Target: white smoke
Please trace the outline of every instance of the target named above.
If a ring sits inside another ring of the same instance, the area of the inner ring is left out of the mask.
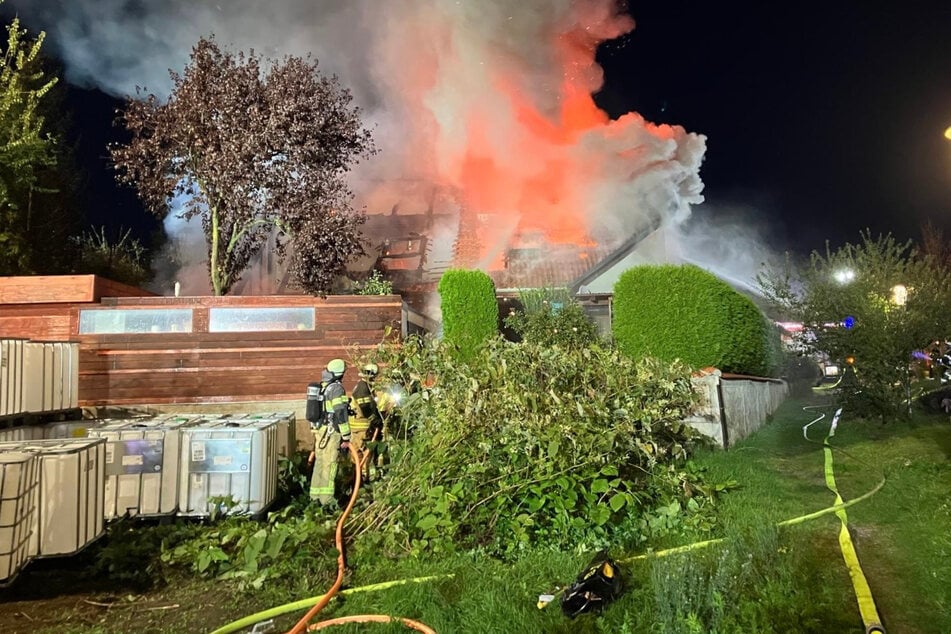
[[[783,265],[782,258],[776,250],[769,246],[766,238],[767,230],[761,210],[742,205],[715,206],[707,204],[698,209],[685,224],[671,228],[668,245],[673,259],[696,265],[710,272],[739,289],[754,295],[763,296],[756,277],[768,270],[781,270]]]
[[[669,223],[681,223],[703,198],[699,170],[705,150],[705,138],[675,126],[654,126],[633,113],[613,122],[595,108],[589,96],[601,87],[603,73],[593,57],[598,43],[629,32],[635,25],[616,0],[279,0],[69,0],[7,0],[38,28],[45,29],[66,64],[67,78],[73,83],[93,85],[118,96],[131,95],[139,85],[162,97],[170,90],[168,68],[181,72],[197,39],[213,33],[220,44],[234,50],[252,49],[268,57],[314,54],[324,72],[337,74],[363,108],[382,152],[354,174],[353,183],[360,203],[379,200],[380,183],[416,179],[458,191],[480,212],[507,216],[511,220],[495,223],[508,234],[521,225],[555,224],[569,234],[581,230],[596,237],[624,236],[648,219]],[[397,200],[367,211],[387,213]]]

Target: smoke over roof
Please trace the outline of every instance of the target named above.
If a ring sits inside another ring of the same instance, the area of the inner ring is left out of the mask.
[[[326,73],[337,74],[362,106],[383,152],[353,173],[353,187],[370,213],[387,211],[399,201],[381,203],[391,192],[398,198],[402,181],[422,182],[459,192],[460,205],[490,216],[495,233],[486,239],[506,242],[518,231],[543,231],[552,242],[569,242],[587,236],[607,242],[632,234],[644,220],[681,223],[703,198],[699,170],[705,150],[705,138],[676,126],[651,124],[634,112],[612,121],[596,107],[590,95],[600,88],[603,74],[594,57],[598,43],[632,31],[634,22],[615,0],[384,0],[283,0],[265,3],[249,0],[31,0],[18,11],[49,34],[49,42],[65,61],[68,80],[124,96],[141,86],[162,97],[169,89],[168,68],[181,72],[198,37],[212,33],[224,47],[254,50],[268,57],[314,54]]]

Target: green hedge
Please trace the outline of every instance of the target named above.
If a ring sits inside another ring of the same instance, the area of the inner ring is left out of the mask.
[[[461,270],[456,269],[446,271],[441,277],[438,287],[440,297],[444,339],[455,346],[463,359],[470,359],[478,346],[498,333],[498,307],[493,280],[485,273],[478,270]]]
[[[777,376],[779,369],[779,334],[751,300],[712,274],[692,265],[635,266],[621,275],[614,287],[613,332],[616,343],[623,352],[634,357],[653,356],[667,360],[679,359],[696,368],[714,366],[722,371],[763,376]]]

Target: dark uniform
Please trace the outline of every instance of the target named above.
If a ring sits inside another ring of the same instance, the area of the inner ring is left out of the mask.
[[[364,369],[360,379],[354,388],[352,396],[354,401],[354,415],[350,422],[352,440],[358,451],[364,448],[369,441],[375,443],[370,447],[376,447],[376,441],[382,441],[383,423],[370,382],[376,374],[376,364],[368,364]],[[371,456],[365,461],[366,467],[363,476],[374,476],[376,469],[376,451],[371,448]]]

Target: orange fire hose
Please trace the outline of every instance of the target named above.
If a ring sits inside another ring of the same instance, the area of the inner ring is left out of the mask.
[[[350,623],[361,623],[372,622],[387,623],[398,620],[411,629],[429,634],[436,634],[436,631],[422,623],[407,618],[399,617],[391,617],[383,615],[354,615],[326,620],[310,626],[308,630],[313,631],[324,629],[328,627]]]
[[[343,526],[356,501],[362,480],[362,471],[365,461],[370,457],[370,452],[366,452],[365,456],[361,458],[353,444],[348,444],[350,455],[356,467],[354,487],[348,504],[337,521],[335,536],[335,544],[338,551],[338,567],[337,576],[333,585],[322,597],[286,634],[301,634],[306,630],[315,630],[350,622],[392,622],[395,618],[384,615],[357,615],[337,618],[324,621],[309,626],[310,621],[325,607],[339,590],[342,584],[345,568],[345,563],[343,543]],[[434,630],[419,622],[400,617],[399,620],[412,629],[430,634],[437,634]]]

